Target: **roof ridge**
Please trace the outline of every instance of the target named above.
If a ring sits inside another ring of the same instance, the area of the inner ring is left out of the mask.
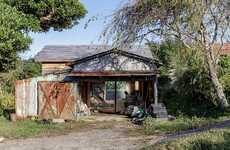
[[[59,62],[66,61],[70,60],[69,61],[81,59],[85,57],[91,56],[99,53],[111,50],[115,48],[120,50],[135,54],[140,56],[145,57],[152,59],[153,59],[151,51],[147,46],[142,47],[140,46],[125,47],[121,48],[110,45],[96,45],[91,44],[89,45],[46,45],[40,52],[39,51],[35,57],[36,61],[41,62],[54,62],[61,61]]]

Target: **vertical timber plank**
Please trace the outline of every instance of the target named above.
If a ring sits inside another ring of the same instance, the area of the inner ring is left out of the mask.
[[[158,80],[157,82],[157,76],[155,76],[153,84],[154,94],[154,104],[157,105],[158,103],[158,91],[157,84]]]
[[[115,88],[114,86],[115,90],[115,95],[114,93],[115,97],[114,95],[115,99],[115,114],[117,111],[117,81],[115,81]]]
[[[87,86],[86,93],[86,98],[87,106],[90,107],[90,83],[91,82],[87,81],[86,86]]]

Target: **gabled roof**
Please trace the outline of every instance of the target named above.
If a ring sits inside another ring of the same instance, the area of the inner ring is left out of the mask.
[[[112,49],[116,49],[135,55],[145,58],[154,60],[154,58],[152,54],[150,49],[147,47],[142,47],[122,48],[117,48],[107,45],[80,45],[62,46],[54,45],[52,46],[46,46],[35,56],[35,60],[38,62],[74,62],[88,57],[102,53],[107,51],[111,51]]]

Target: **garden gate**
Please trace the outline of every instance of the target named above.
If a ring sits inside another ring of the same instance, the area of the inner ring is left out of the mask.
[[[49,81],[41,81],[39,82],[38,83],[38,113],[42,118],[49,119],[53,118],[70,119],[74,119],[76,115],[77,92],[77,88],[76,84],[72,83],[57,82]]]

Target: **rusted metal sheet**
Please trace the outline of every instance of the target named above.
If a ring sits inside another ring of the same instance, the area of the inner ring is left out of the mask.
[[[16,112],[18,116],[23,117],[27,117],[25,116],[36,114],[36,112],[32,109],[36,107],[36,103],[35,103],[32,101],[31,100],[32,97],[34,97],[34,92],[32,92],[33,87],[30,86],[31,82],[30,80],[18,80],[17,82],[16,80],[15,89],[16,107]]]
[[[37,82],[40,81],[59,81],[63,80],[64,76],[62,75],[46,75],[48,76],[43,76],[29,79],[21,80],[17,80],[15,83],[15,94],[16,108],[16,112],[17,116],[21,117],[36,116],[38,115],[38,110],[37,97]]]
[[[78,92],[77,91],[77,84],[71,83],[52,82],[50,81],[42,81],[38,83],[39,111],[39,116],[46,119],[56,118],[69,119],[73,119],[76,117],[76,113],[77,97]]]

